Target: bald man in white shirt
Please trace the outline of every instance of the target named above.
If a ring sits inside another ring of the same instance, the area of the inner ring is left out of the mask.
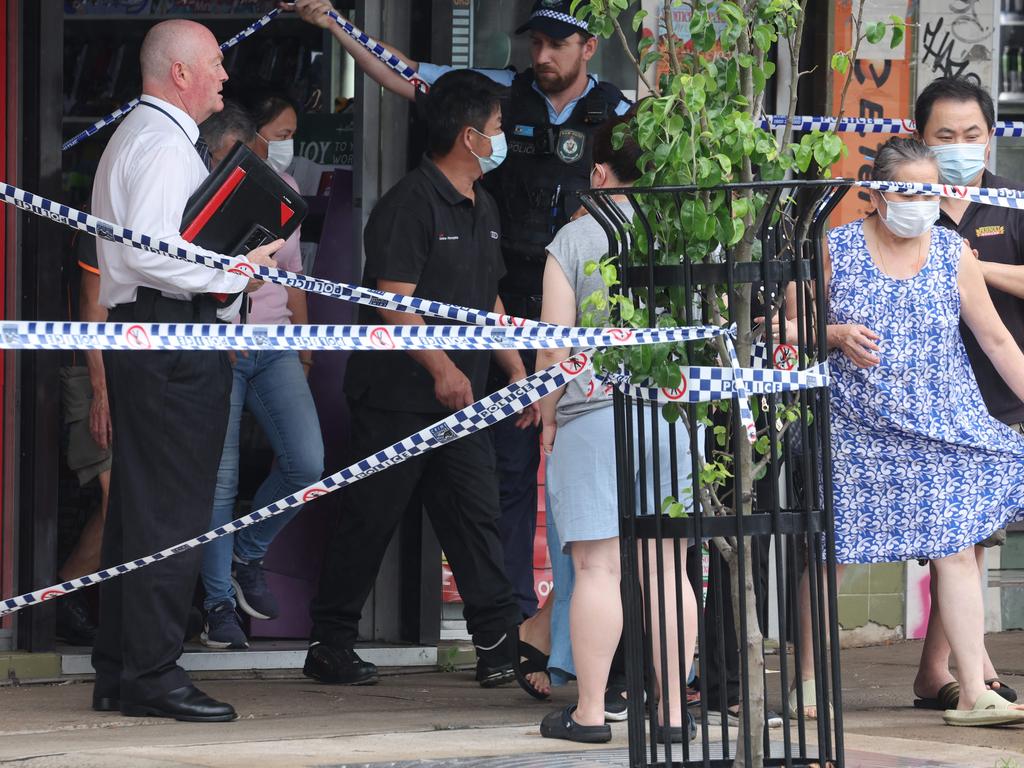
[[[226,352],[104,352],[114,440],[110,501],[103,543],[103,566],[108,567],[164,549],[207,530],[228,414],[232,375]],[[98,165],[92,200],[94,214],[145,234],[184,246],[179,230],[187,200],[208,175],[208,150],[199,140],[198,124],[223,107],[220,90],[227,79],[217,41],[209,30],[193,21],[171,20],[152,27],[141,49],[143,100],[115,131]],[[100,623],[93,654],[96,677],[92,708],[143,717],[164,717],[197,722],[225,722],[237,718],[234,708],[204,695],[176,662],[181,653],[201,552],[192,550],[101,585]],[[259,281],[99,239],[100,303],[109,308],[110,322],[215,322],[235,315],[243,292],[257,289]],[[255,264],[274,265],[271,255],[284,243],[280,241],[253,250],[247,257]]]

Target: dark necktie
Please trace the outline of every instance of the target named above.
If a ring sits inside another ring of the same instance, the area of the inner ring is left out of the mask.
[[[212,157],[207,142],[200,136],[194,144],[196,150],[208,171],[212,169]]]

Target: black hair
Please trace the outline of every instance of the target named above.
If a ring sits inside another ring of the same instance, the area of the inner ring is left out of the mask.
[[[965,77],[942,77],[929,83],[915,101],[915,121],[918,134],[923,135],[935,103],[941,100],[950,100],[960,102],[975,101],[980,108],[989,130],[993,129],[995,122],[995,109],[992,98],[988,92],[979,85]]]
[[[632,183],[642,176],[639,164],[643,151],[630,132],[630,118],[624,115],[606,120],[595,132],[593,142],[593,162],[606,164],[610,166],[616,177],[621,183]],[[616,126],[626,126],[622,133],[623,144],[619,150],[614,149],[614,137]]]
[[[446,73],[433,84],[427,97],[425,112],[428,129],[428,151],[433,156],[444,156],[452,150],[460,133],[468,126],[482,132],[500,105],[502,91],[498,85],[485,76],[471,70],[461,69]]]
[[[211,149],[215,151],[220,149],[225,139],[233,138],[247,144],[255,138],[257,127],[251,114],[237,102],[225,99],[223,103],[223,109],[207,118],[200,126],[201,135]]]
[[[898,168],[906,163],[925,161],[937,164],[936,157],[929,147],[917,138],[897,136],[890,139],[880,145],[877,151],[871,173],[871,181],[890,181],[894,179]]]
[[[253,117],[257,130],[271,122],[279,116],[287,109],[291,108],[298,117],[299,111],[297,104],[290,98],[282,93],[264,92],[251,95],[244,100],[246,105]]]

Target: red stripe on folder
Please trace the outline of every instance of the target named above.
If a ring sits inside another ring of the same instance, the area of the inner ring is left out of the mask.
[[[227,179],[193,221],[182,234],[182,238],[188,242],[192,242],[196,235],[200,232],[210,219],[246,176],[246,172],[240,167],[236,167]]]

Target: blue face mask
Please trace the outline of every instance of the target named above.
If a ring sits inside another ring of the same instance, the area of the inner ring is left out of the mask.
[[[960,186],[967,185],[977,177],[985,168],[985,154],[988,144],[969,143],[965,144],[941,144],[929,146],[938,160],[940,177],[943,183]]]
[[[483,173],[485,174],[499,167],[505,159],[507,155],[507,141],[504,132],[500,132],[493,136],[487,136],[473,127],[472,130],[490,141],[492,151],[490,155],[485,157],[473,153],[477,158]]]

